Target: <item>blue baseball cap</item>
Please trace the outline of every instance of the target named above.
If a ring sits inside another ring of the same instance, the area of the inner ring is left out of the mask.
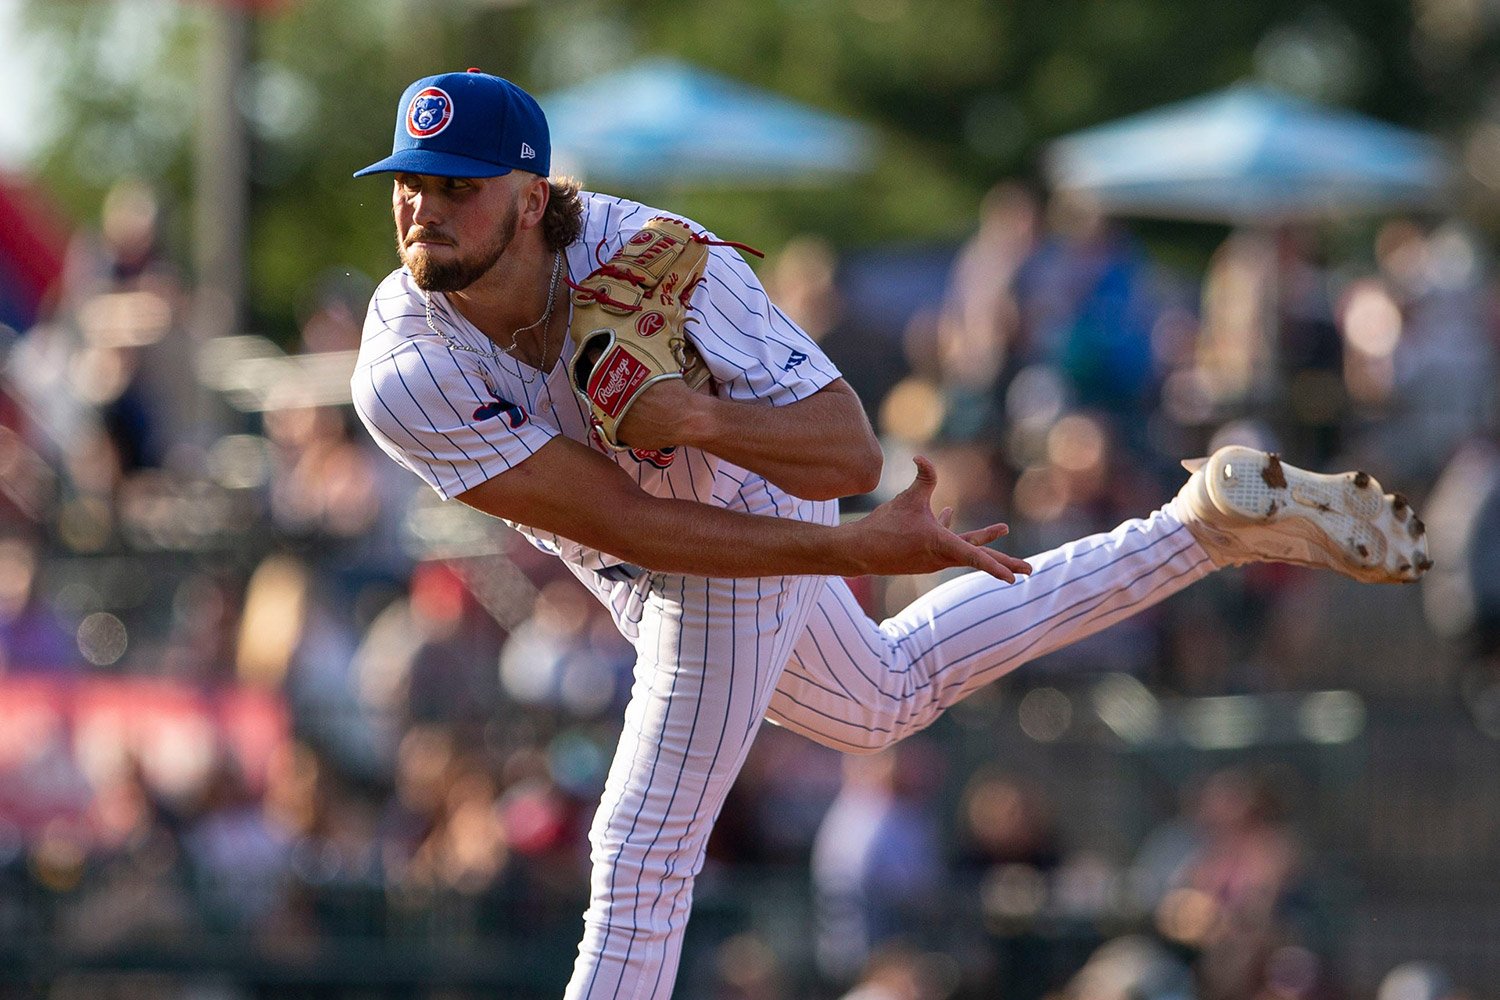
[[[354,173],[356,177],[385,172],[406,172],[451,177],[488,177],[504,175],[517,168],[547,177],[550,165],[550,136],[545,116],[533,96],[509,81],[474,69],[461,73],[448,73],[419,79],[407,88],[398,105],[392,154]]]

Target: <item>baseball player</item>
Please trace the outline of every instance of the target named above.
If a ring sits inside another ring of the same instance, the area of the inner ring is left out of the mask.
[[[874,487],[882,457],[859,402],[815,343],[775,307],[737,251],[689,221],[549,178],[550,141],[544,114],[530,95],[506,80],[474,70],[418,79],[399,100],[393,153],[357,174],[390,174],[400,267],[379,285],[370,306],[352,389],[359,415],[381,448],[439,492],[502,519],[563,562],[610,611],[638,655],[622,735],[591,830],[591,902],[567,998],[665,998],[671,994],[684,929],[710,829],[763,718],[844,752],[872,752],[927,726],[950,705],[1023,663],[1141,610],[1223,566],[1270,559],[1322,566],[1367,581],[1412,581],[1428,566],[1421,523],[1399,496],[1385,496],[1366,474],[1309,474],[1253,449],[1227,448],[1198,463],[1178,497],[1149,516],[1022,561],[987,546],[1006,533],[1004,524],[959,534],[929,508],[934,469],[921,458],[911,487],[858,521],[838,523],[838,498]],[[849,575],[918,573],[972,567],[883,623],[867,619],[841,578]]]

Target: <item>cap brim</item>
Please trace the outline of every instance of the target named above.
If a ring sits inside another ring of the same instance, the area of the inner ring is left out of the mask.
[[[514,168],[492,162],[439,151],[422,149],[401,150],[354,173],[354,178],[379,173],[403,172],[446,177],[494,177],[510,173]]]

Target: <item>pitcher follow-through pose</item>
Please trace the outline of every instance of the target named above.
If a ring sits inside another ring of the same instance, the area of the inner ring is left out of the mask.
[[[438,492],[505,520],[559,558],[608,607],[638,656],[623,732],[591,831],[591,900],[568,998],[665,998],[671,993],[693,889],[711,827],[763,718],[844,752],[872,752],[927,726],[952,703],[1028,661],[1141,610],[1222,566],[1267,559],[1315,564],[1367,581],[1412,581],[1427,567],[1421,521],[1362,472],[1325,477],[1295,469],[1260,451],[1226,448],[1199,465],[1174,501],[1145,518],[1022,561],[985,546],[1005,534],[1003,524],[959,535],[929,509],[934,471],[920,458],[912,486],[862,519],[839,525],[836,499],[874,487],[882,457],[859,402],[818,347],[773,305],[740,255],[689,222],[550,178],[546,118],[530,95],[501,78],[473,71],[423,78],[407,89],[398,107],[393,154],[359,173],[391,173],[400,268],[381,283],[370,306],[352,392],[360,416],[381,448]],[[973,567],[881,624],[864,616],[841,576],[924,572]]]

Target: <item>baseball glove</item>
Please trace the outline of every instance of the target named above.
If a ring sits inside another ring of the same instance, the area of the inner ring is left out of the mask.
[[[708,238],[677,219],[658,215],[650,220],[613,255],[580,283],[572,283],[574,312],[570,329],[576,346],[568,370],[573,390],[591,411],[594,437],[610,450],[623,451],[631,447],[619,440],[618,429],[633,403],[647,388],[664,379],[683,379],[690,388],[698,389],[711,379],[709,370],[686,333],[689,298],[703,275],[710,245],[732,245],[759,255],[754,249]]]

